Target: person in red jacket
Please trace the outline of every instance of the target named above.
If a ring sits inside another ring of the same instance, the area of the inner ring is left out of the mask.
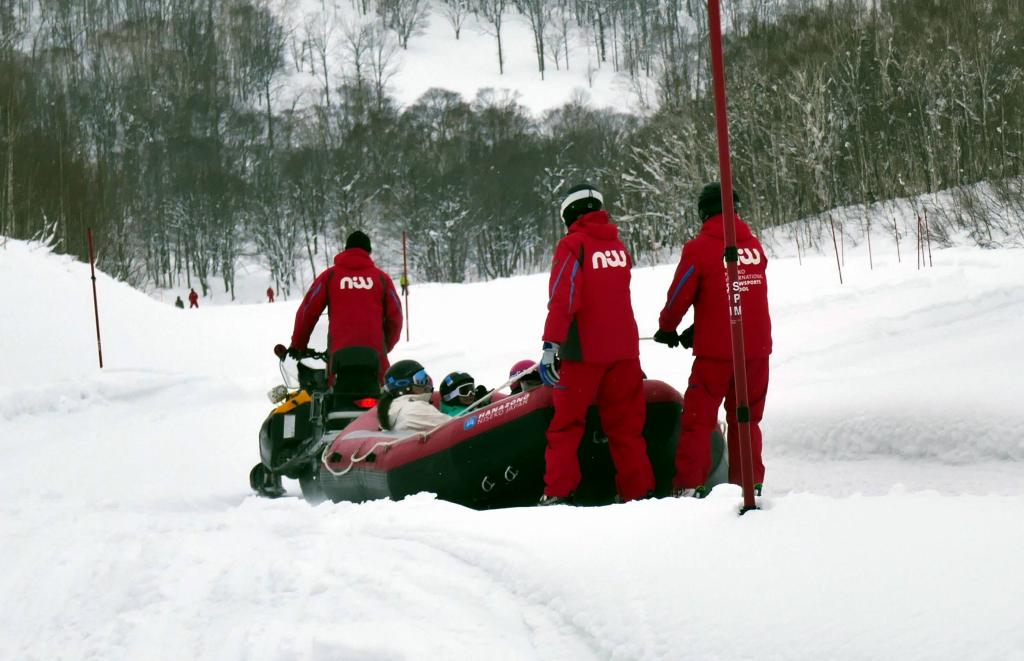
[[[545,486],[540,505],[569,502],[581,479],[578,451],[584,430],[587,410],[596,401],[616,471],[616,487],[621,500],[628,501],[652,495],[656,484],[642,433],[647,413],[639,356],[638,331],[631,304],[630,287],[632,260],[603,207],[602,193],[587,183],[570,188],[560,208],[569,233],[557,245],[550,277],[548,311],[543,336],[543,352],[538,371],[544,383],[553,387],[554,416],[547,430]]]
[[[268,286],[266,293],[268,300],[269,304],[274,302],[274,294],[275,296],[274,290],[270,287]]]
[[[724,233],[721,185],[715,181],[703,188],[698,199],[698,212],[703,224],[699,235],[685,244],[659,319],[659,329],[654,339],[671,347],[680,345],[693,349],[694,360],[683,403],[682,430],[677,450],[674,486],[677,494],[701,497],[712,460],[710,438],[717,422],[718,411],[724,398],[728,428],[729,480],[736,485],[740,483],[737,413],[724,254]],[[767,258],[763,247],[745,222],[736,217],[736,237],[739,254],[738,285],[741,296],[755,490],[760,494],[765,472],[762,456],[762,437],[759,424],[763,415],[769,380],[769,357],[772,345],[766,274]],[[694,309],[694,325],[677,336],[676,328],[691,305]],[[738,208],[739,198],[734,194],[734,202]]]
[[[190,303],[189,308],[199,308],[198,301],[198,297],[199,299],[198,293],[193,289],[195,288],[190,288],[190,292],[188,298]]]
[[[390,366],[387,355],[398,342],[403,321],[400,301],[391,278],[376,266],[371,257],[371,245],[369,237],[361,231],[354,231],[347,238],[344,251],[335,256],[334,263],[314,280],[297,311],[289,352],[293,355],[306,348],[312,331],[326,306],[329,318],[328,344],[331,352],[349,346],[367,346],[376,349],[380,360],[380,380]]]

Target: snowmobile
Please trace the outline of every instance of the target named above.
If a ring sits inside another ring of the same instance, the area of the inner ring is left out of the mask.
[[[354,420],[375,407],[380,394],[378,356],[373,348],[360,346],[343,348],[331,354],[304,349],[297,364],[297,384],[293,384],[285,370],[286,348],[280,344],[273,349],[279,360],[283,383],[270,390],[268,397],[276,405],[261,426],[259,440],[261,462],[250,469],[250,487],[260,495],[273,498],[283,496],[286,492],[281,482],[282,476],[298,480],[304,497],[314,503],[324,499],[319,483],[321,454],[328,440]],[[312,368],[301,361],[307,358],[330,362],[333,384],[326,368]]]
[[[292,385],[284,369],[285,347],[275,347],[284,383],[267,394],[277,406],[264,421],[260,433],[260,462],[250,471],[250,486],[263,497],[283,496],[282,476],[298,480],[304,498],[315,503],[323,500],[360,502],[380,498],[398,499],[423,491],[435,493],[441,499],[478,509],[535,505],[543,489],[545,433],[553,414],[552,388],[539,386],[510,396],[499,392],[506,382],[461,415],[428,432],[381,431],[377,418],[376,405],[379,394],[377,353],[371,348],[355,347],[339,350],[330,357],[334,382],[330,387],[327,372],[298,362],[298,386]],[[657,483],[656,495],[665,496],[671,491],[682,401],[681,393],[661,380],[644,381],[647,415],[643,432]],[[583,479],[573,498],[577,505],[599,505],[615,502],[614,467],[595,406],[589,412],[579,454]],[[711,438],[714,465],[705,483],[708,488],[728,480],[724,435],[717,428]],[[303,357],[328,361],[328,354],[305,350]],[[438,404],[439,393],[434,392],[434,405]]]

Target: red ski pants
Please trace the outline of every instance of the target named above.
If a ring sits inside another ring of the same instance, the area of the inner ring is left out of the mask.
[[[581,480],[578,450],[584,432],[587,410],[596,400],[603,430],[609,439],[609,447],[616,472],[616,486],[618,493],[624,501],[641,498],[656,487],[642,432],[646,417],[646,402],[643,390],[643,376],[638,358],[610,363],[588,363],[564,360],[561,364],[560,381],[554,388],[553,397],[555,413],[547,431],[545,494],[565,498],[577,488]]]
[[[712,456],[710,438],[717,424],[718,411],[724,398],[726,411],[729,470],[729,482],[740,485],[741,477],[735,386],[733,375],[732,361],[695,357],[688,386],[683,398],[682,430],[676,455],[676,475],[674,481],[675,488],[691,488],[703,485],[711,469]],[[762,436],[759,424],[763,415],[769,379],[769,358],[753,358],[746,361],[750,415],[750,429],[754,483],[763,483],[765,471],[762,456]]]

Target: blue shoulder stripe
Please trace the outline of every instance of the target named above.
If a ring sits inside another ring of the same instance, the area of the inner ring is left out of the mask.
[[[691,265],[680,280],[680,281],[674,290],[668,302],[667,307],[671,308],[671,307],[683,286],[692,275],[695,269],[695,265]]]
[[[320,284],[306,296],[300,308],[300,314],[302,314],[304,310],[308,305],[311,300],[316,297],[316,296],[323,287],[323,283]]]
[[[577,261],[574,266],[573,270],[571,274],[571,283],[569,303],[569,308],[571,311],[572,303],[574,298],[575,284],[575,278],[580,267],[580,263]]]
[[[553,298],[555,293],[556,292],[565,267],[567,263],[567,260],[562,262],[562,264],[559,270],[558,274],[552,287],[549,293],[549,305]]]

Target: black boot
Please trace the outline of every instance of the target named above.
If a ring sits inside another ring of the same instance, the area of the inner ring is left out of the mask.
[[[562,505],[572,505],[572,495],[565,497],[550,496],[544,493],[540,498],[537,504],[539,506]]]

